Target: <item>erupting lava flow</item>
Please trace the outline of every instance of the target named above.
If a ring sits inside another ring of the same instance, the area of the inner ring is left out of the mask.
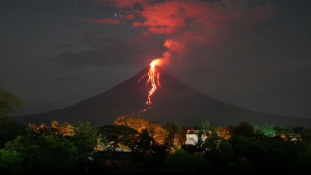
[[[158,85],[159,86],[160,86],[159,75],[159,74],[160,73],[156,72],[155,67],[159,61],[159,59],[155,59],[157,60],[153,60],[150,64],[150,68],[148,73],[148,77],[149,77],[147,81],[147,86],[149,82],[150,83],[151,83],[152,88],[149,92],[148,97],[148,101],[146,103],[147,105],[151,105],[152,104],[151,99],[152,94],[156,91]]]
[[[150,68],[147,74],[144,75],[139,81],[144,77],[147,75],[148,75],[148,79],[146,83],[146,85],[147,87],[150,82],[152,88],[149,91],[148,95],[148,99],[146,103],[148,106],[149,109],[151,104],[152,104],[151,99],[151,97],[156,90],[157,88],[157,86],[161,86],[160,83],[160,75],[156,70],[156,65],[158,65],[160,61],[159,59],[154,59],[150,64]],[[145,109],[141,111],[145,111],[147,109]]]

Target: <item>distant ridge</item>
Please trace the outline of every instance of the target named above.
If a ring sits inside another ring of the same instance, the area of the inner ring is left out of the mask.
[[[148,92],[151,87],[146,87],[147,76],[140,81],[137,81],[149,71],[149,65],[132,77],[109,90],[100,94],[80,102],[71,106],[38,114],[21,116],[17,116],[16,120],[24,124],[33,123],[39,124],[41,123],[50,124],[51,120],[56,120],[60,123],[66,122],[70,123],[74,123],[78,121],[89,122],[94,126],[113,124],[117,117],[134,115],[143,117],[148,120],[158,122],[162,124],[166,122],[172,122],[186,126],[195,126],[199,125],[201,121],[208,120],[212,126],[220,126],[237,125],[240,121],[245,121],[253,125],[261,125],[267,123],[279,126],[292,126],[311,127],[311,120],[287,116],[274,115],[248,110],[225,103],[198,92],[178,80],[159,67],[155,67],[160,74],[160,79],[161,85],[152,96],[152,102],[151,109],[144,112],[138,113],[137,112],[148,107],[146,104]]]

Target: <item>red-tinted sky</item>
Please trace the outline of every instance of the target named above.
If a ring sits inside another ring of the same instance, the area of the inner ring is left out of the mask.
[[[154,58],[161,58],[167,71],[186,84],[209,96],[230,104],[252,110],[274,114],[311,118],[310,100],[311,76],[310,68],[311,64],[311,1],[307,0],[188,0],[159,1],[153,0],[65,0],[41,1],[5,0],[0,7],[0,47],[0,87],[17,94],[25,103],[25,107],[19,114],[31,114],[69,106],[106,91],[134,75],[147,66]]]

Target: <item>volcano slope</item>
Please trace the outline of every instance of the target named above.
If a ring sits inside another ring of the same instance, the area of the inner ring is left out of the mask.
[[[148,94],[151,87],[146,84],[148,77],[149,66],[132,77],[109,90],[100,94],[75,104],[71,106],[42,113],[35,114],[16,117],[17,121],[24,124],[32,123],[39,124],[43,123],[48,124],[53,120],[63,123],[65,122],[74,123],[79,121],[84,122],[90,122],[92,126],[99,126],[113,124],[116,119],[121,116],[139,116],[151,121],[157,122],[164,124],[167,122],[172,122],[190,127],[199,125],[201,121],[208,120],[212,126],[221,126],[236,125],[240,122],[245,121],[253,125],[272,124],[278,126],[296,126],[307,127],[311,126],[311,120],[307,119],[269,114],[245,109],[219,101],[195,90],[181,82],[168,73],[160,67],[156,67],[156,71],[160,74],[160,80],[161,84],[152,96],[152,104],[148,107],[146,103]],[[141,110],[148,108],[145,112]]]

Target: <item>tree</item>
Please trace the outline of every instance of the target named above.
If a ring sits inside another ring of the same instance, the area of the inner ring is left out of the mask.
[[[244,157],[240,157],[242,158],[238,158],[236,161],[230,162],[228,162],[225,166],[224,170],[226,170],[222,173],[239,174],[252,174],[257,171],[256,170],[255,166]]]
[[[304,151],[303,151],[300,153],[299,154],[298,159],[295,164],[295,168],[298,170],[296,171],[301,173],[306,172],[310,172],[311,170],[311,148],[309,145],[308,148]]]
[[[212,138],[211,136],[202,146],[202,147],[204,150],[206,158],[207,158],[214,163],[218,165],[223,166],[227,163],[230,162],[232,162],[234,157],[234,151],[233,151],[231,143],[227,140],[223,139],[224,140],[219,139],[221,138],[215,134],[214,133]]]
[[[254,130],[256,134],[260,134],[264,135],[268,137],[273,137],[277,134],[276,133],[274,125],[268,124],[267,123],[261,126],[258,125],[254,126]]]
[[[125,146],[128,148],[133,148],[136,141],[138,137],[138,131],[134,129],[130,128],[126,126],[120,125],[103,125],[105,126],[101,126],[97,127],[98,132],[102,140],[108,141],[107,142],[107,143],[102,143],[105,145],[103,146],[108,146],[108,143],[108,142],[113,142],[113,149],[118,145]]]
[[[243,136],[250,137],[254,135],[254,130],[252,125],[245,121],[241,121],[243,122],[238,123],[238,125],[233,127],[227,127],[231,129],[231,131],[230,131],[233,137],[234,136]]]
[[[82,122],[78,122],[72,126],[74,126],[74,135],[70,137],[70,141],[74,144],[77,149],[79,162],[83,165],[87,165],[84,163],[86,163],[90,160],[87,158],[91,157],[95,147],[96,147],[97,143],[98,136],[98,132],[97,128],[95,128],[91,127],[89,122],[84,123]]]
[[[219,127],[215,127],[215,131],[220,138],[223,139],[228,140],[232,137],[231,136],[229,129],[225,127],[221,127],[217,126]]]
[[[25,136],[18,136],[14,140],[7,143],[5,148],[8,150],[14,150],[22,156],[28,171],[27,173],[44,173],[48,172],[53,173],[67,172],[71,173],[82,169],[83,171],[94,164],[90,158],[94,156],[93,152],[97,144],[97,140],[98,136],[96,128],[92,128],[88,122],[86,123],[79,122],[74,125],[74,127],[66,123],[62,126],[59,125],[57,121],[52,121],[50,128],[43,123],[39,125],[29,124],[28,134]]]
[[[0,173],[3,174],[18,174],[23,173],[23,160],[22,158],[16,151],[12,150],[12,151],[10,150],[0,149]]]
[[[7,151],[15,152],[22,158],[23,162],[23,173],[30,174],[35,174],[54,173],[69,172],[67,173],[77,172],[77,148],[68,139],[55,137],[54,135],[48,135],[44,133],[37,134],[31,131],[28,135],[24,136],[17,136],[14,140],[7,142],[5,149]]]
[[[166,140],[166,144],[167,146],[175,149],[175,150],[179,147],[185,143],[186,139],[185,134],[186,136],[186,130],[183,126],[176,124],[172,122],[166,122],[164,128],[167,130],[168,134]]]
[[[24,105],[23,104],[22,100],[17,97],[17,96],[10,92],[3,90],[5,89],[0,88],[0,116],[15,115],[16,111],[15,112],[16,108],[20,108]]]
[[[295,134],[301,134],[301,138],[305,141],[310,141],[311,136],[311,132],[310,128],[295,126],[297,127],[294,127],[292,128]]]
[[[70,125],[70,124],[66,122],[62,125],[58,125],[60,124],[55,120],[51,121],[51,126],[47,126],[43,123],[42,123],[39,125],[30,123],[29,125],[28,123],[29,128],[34,132],[38,134],[43,133],[50,135],[59,136],[63,137],[66,136],[72,136],[74,133],[74,127]]]
[[[273,138],[265,137],[261,137],[257,138],[253,137],[254,138],[249,138],[252,140],[253,144],[252,148],[256,148],[262,150],[259,152],[257,152],[256,161],[254,155],[248,158],[252,158],[253,164],[257,166],[261,170],[267,170],[271,172],[280,173],[288,173],[290,172],[295,173],[299,169],[295,169],[295,164],[298,160],[299,154],[302,150],[306,150],[308,144],[301,142],[293,142],[289,140],[285,141],[285,140]],[[252,155],[256,152],[254,149],[249,151]],[[264,162],[266,166],[262,166]]]
[[[139,149],[143,151],[146,151],[150,149],[154,141],[152,137],[150,135],[147,129],[145,129],[140,132],[142,133],[139,133],[139,139],[136,143]]]
[[[12,140],[19,135],[25,135],[26,133],[26,126],[23,125],[14,120],[12,117],[8,116],[0,116],[0,148],[3,148],[5,145],[5,143]]]
[[[285,126],[277,126],[275,127],[276,133],[276,135],[285,135],[287,139],[288,137],[289,139],[290,134],[294,134],[294,132],[292,128],[293,127]]]
[[[162,170],[170,170],[174,175],[174,171],[177,175],[177,173],[184,174],[182,173],[186,173],[193,174],[191,173],[202,172],[200,173],[206,172],[210,172],[210,171],[212,167],[212,162],[206,159],[205,158],[203,154],[199,153],[190,153],[181,148],[179,148],[173,153],[167,155],[161,165]]]
[[[142,117],[136,116],[129,116],[131,117],[126,116],[122,116],[116,119],[114,123],[117,125],[121,125],[129,127],[136,130],[140,133],[144,130],[147,130],[149,134],[154,140],[156,143],[157,144],[164,144],[164,142],[166,138],[168,133],[167,133],[166,129],[162,127],[159,123],[155,122],[150,122]]]
[[[237,136],[236,136],[231,139],[231,145],[237,159],[245,158],[248,161],[252,164],[253,164],[255,168],[259,171],[264,172],[268,170],[273,169],[273,167],[269,167],[272,165],[269,165],[267,158],[268,151],[266,149],[266,143],[268,143],[264,140],[258,140],[261,138],[257,137]]]
[[[156,143],[154,144],[163,145],[164,145],[165,141],[168,136],[168,134],[167,130],[158,123],[156,122],[149,122],[149,124],[147,128],[148,134],[149,132],[150,138],[151,136]]]
[[[134,129],[138,131],[139,132],[140,132],[144,129],[148,128],[149,124],[149,121],[143,118],[144,117],[134,116],[129,116],[131,117],[125,116],[121,116],[116,119],[114,123],[117,125],[121,125],[129,127]]]
[[[207,133],[210,133],[214,131],[214,127],[212,126],[208,120],[205,120],[201,122],[199,128],[201,129],[199,130],[203,130]]]

